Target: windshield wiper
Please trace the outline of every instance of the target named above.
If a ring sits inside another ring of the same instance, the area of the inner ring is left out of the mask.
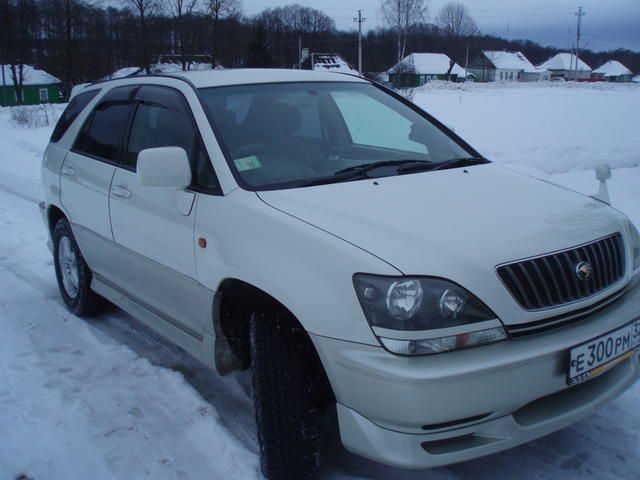
[[[395,160],[381,161],[354,166],[337,171],[333,175],[314,179],[304,182],[301,186],[305,187],[312,186],[329,184],[369,178],[367,173],[378,168],[404,166],[422,164],[435,165],[425,161],[416,160],[410,159],[404,160]]]
[[[402,174],[441,170],[465,167],[490,163],[488,160],[478,157],[463,157],[454,159],[439,163],[430,163],[423,165],[411,165],[399,168],[397,173]]]
[[[488,160],[477,157],[465,157],[450,160],[445,162],[437,163],[412,159],[380,161],[346,168],[338,171],[331,176],[323,177],[310,180],[302,183],[300,187],[316,186],[369,178],[367,173],[372,170],[383,167],[397,167],[397,174],[404,174],[431,171],[455,168],[490,163]]]
[[[358,165],[346,168],[335,172],[335,176],[341,176],[350,173],[366,173],[377,168],[400,166],[411,164],[426,164],[433,165],[432,163],[425,161],[410,159],[404,159],[402,160],[388,160]]]

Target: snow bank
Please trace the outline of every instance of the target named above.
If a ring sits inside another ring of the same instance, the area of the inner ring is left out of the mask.
[[[18,106],[9,108],[11,121],[14,127],[31,128],[41,128],[55,125],[63,109],[60,105],[46,104],[40,105]]]
[[[505,164],[518,164],[536,168],[550,174],[591,169],[600,163],[609,163],[613,168],[640,167],[640,135],[635,133],[638,129],[638,113],[640,109],[640,89],[638,85],[601,83],[590,84],[569,82],[563,83],[546,82],[529,84],[516,83],[452,84],[445,82],[432,82],[415,91],[413,101],[445,123],[454,127],[457,133],[490,159]]]

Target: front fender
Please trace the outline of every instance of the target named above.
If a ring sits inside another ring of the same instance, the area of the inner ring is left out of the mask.
[[[352,280],[353,273],[364,272],[387,275],[399,275],[399,271],[375,256],[333,235],[267,205],[254,193],[239,189],[226,196],[214,196],[200,195],[197,201],[195,235],[196,245],[201,238],[206,240],[206,248],[196,247],[197,279],[207,287],[217,291],[221,282],[228,278],[241,280],[258,288],[273,297],[292,312],[308,332],[317,335],[373,345],[379,345],[364,315],[355,293]]]

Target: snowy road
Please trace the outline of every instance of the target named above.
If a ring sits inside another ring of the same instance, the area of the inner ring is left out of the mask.
[[[14,478],[22,473],[36,479],[141,479],[260,478],[247,374],[238,374],[222,379],[154,335],[129,316],[115,308],[88,322],[68,314],[59,300],[45,234],[37,207],[40,192],[38,163],[51,129],[24,130],[10,125],[7,112],[0,110],[0,407],[0,478]],[[613,202],[640,225],[640,149],[637,114],[640,109],[640,87],[601,88],[562,85],[521,87],[471,86],[462,90],[434,87],[416,95],[414,99],[495,160],[584,192],[596,191],[593,173],[584,169],[601,159],[617,167],[611,185]],[[552,479],[638,479],[640,470],[640,389],[638,385],[592,417],[562,431],[526,445],[484,459],[426,472],[406,472],[377,465],[344,452],[336,440],[329,448],[330,460],[324,477],[334,479],[372,478],[383,479]]]

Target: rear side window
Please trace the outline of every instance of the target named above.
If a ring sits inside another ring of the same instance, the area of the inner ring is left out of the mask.
[[[84,92],[77,95],[72,99],[64,111],[54,129],[50,141],[53,142],[58,142],[66,132],[71,125],[92,99],[99,93],[99,89]]]
[[[124,102],[103,102],[96,108],[87,122],[84,127],[74,146],[74,150],[82,154],[104,160],[115,162],[119,160],[120,147],[127,124],[130,115],[134,104],[125,100]]]

